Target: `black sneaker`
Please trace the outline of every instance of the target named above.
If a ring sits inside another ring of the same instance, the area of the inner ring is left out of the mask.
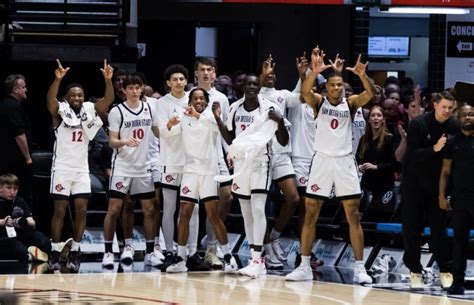
[[[163,263],[160,268],[161,272],[166,272],[166,270],[172,263],[173,265],[174,260],[174,256],[172,252],[170,251],[164,251],[163,255],[164,253],[165,258],[163,261]]]
[[[81,261],[81,255],[80,251],[70,251],[67,257],[67,261],[66,266],[71,272],[78,272],[80,267]]]
[[[464,285],[460,284],[457,284],[453,283],[452,286],[447,289],[447,294],[450,295],[463,295],[465,291],[465,289]]]
[[[195,254],[189,257],[186,263],[186,265],[189,271],[209,271],[210,269],[209,265],[206,263],[204,261],[199,255],[200,254],[196,253]]]
[[[316,268],[324,265],[324,261],[320,260],[312,253],[311,252],[310,265],[312,269],[314,269]],[[297,253],[295,260],[295,268],[296,268],[300,265],[301,261],[301,253]]]
[[[60,268],[60,252],[56,251],[51,251],[48,262],[48,269],[53,270],[59,270]]]

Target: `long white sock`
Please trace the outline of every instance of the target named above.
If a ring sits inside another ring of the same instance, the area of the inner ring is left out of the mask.
[[[190,220],[189,227],[188,244],[189,256],[190,256],[194,255],[197,251],[197,247],[199,230],[199,205],[195,203],[192,215]]]
[[[303,256],[302,254],[301,259],[301,261],[300,266],[305,267],[310,267],[310,260],[311,256]]]
[[[210,219],[206,219],[206,225],[207,241],[208,245],[216,242],[216,237],[214,232],[213,227],[209,220]]]
[[[178,245],[177,254],[180,258],[181,257],[185,262],[187,257],[186,254],[186,246],[182,246]]]
[[[252,208],[250,202],[250,200],[244,199],[239,198],[240,205],[244,223],[245,232],[249,245],[254,244],[254,226],[253,221]]]
[[[163,196],[163,211],[162,224],[163,236],[165,241],[166,251],[173,251],[173,241],[175,226],[174,215],[176,210],[177,202],[177,190],[166,188],[162,188]]]
[[[265,206],[267,195],[265,194],[251,194],[251,210],[253,218],[253,244],[257,246],[262,246],[266,230],[266,225]]]
[[[59,251],[60,246],[59,243],[53,243],[52,241],[51,245],[52,247],[52,251],[60,252]]]
[[[224,255],[229,254],[230,254],[230,249],[229,244],[224,244],[226,245],[221,245],[221,248]]]

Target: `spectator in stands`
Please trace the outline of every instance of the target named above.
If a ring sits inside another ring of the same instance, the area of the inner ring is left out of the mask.
[[[393,76],[389,76],[385,81],[384,86],[385,95],[387,96],[387,94],[395,91],[396,92],[400,92],[400,84],[398,78]]]
[[[423,268],[420,262],[421,235],[424,225],[423,221],[425,214],[428,218],[431,231],[431,242],[430,246],[440,270],[440,281],[443,288],[451,287],[452,278],[449,261],[449,248],[447,242],[446,228],[447,224],[446,213],[439,208],[438,201],[438,187],[442,161],[442,151],[446,143],[448,136],[457,132],[459,128],[455,120],[450,116],[455,104],[454,97],[449,93],[444,91],[435,95],[434,104],[434,111],[421,115],[410,122],[407,132],[407,145],[402,174],[402,185],[401,214],[405,252],[403,259],[406,266],[411,271],[410,282],[412,288],[421,288],[423,284],[422,273]]]
[[[439,207],[444,210],[451,210],[450,201],[447,200],[447,195],[446,188],[451,176],[453,182],[452,201],[453,205],[452,222],[454,230],[453,272],[454,280],[452,285],[448,290],[448,294],[464,294],[464,281],[467,257],[467,250],[469,239],[469,230],[474,222],[474,178],[474,107],[468,104],[464,104],[460,107],[458,118],[460,123],[461,129],[449,142],[446,146],[439,186]]]
[[[16,259],[22,261],[40,261],[44,262],[48,261],[48,256],[51,251],[51,241],[43,234],[35,229],[35,222],[33,218],[28,205],[25,200],[17,196],[20,180],[14,174],[5,174],[0,176],[0,259]]]
[[[246,77],[246,73],[244,71],[238,70],[232,76],[232,80],[233,96],[229,98],[229,103],[231,104],[238,100],[242,98],[244,94],[244,91],[243,84]]]
[[[359,165],[359,169],[363,174],[361,184],[362,189],[372,192],[374,198],[389,189],[393,188],[394,182],[394,174],[395,166],[393,140],[393,135],[389,133],[385,126],[385,120],[382,108],[379,106],[373,106],[369,112],[369,117],[364,136],[360,140],[357,151],[356,158]]]
[[[225,75],[220,75],[216,80],[214,83],[216,89],[225,95],[229,98],[229,97],[233,96],[232,84],[232,80],[229,76]]]
[[[125,98],[125,94],[123,90],[123,82],[127,76],[127,72],[114,68],[115,72],[112,79],[114,90],[114,100],[112,104],[112,106],[114,106],[123,102]]]
[[[19,193],[31,207],[32,193],[32,169],[31,146],[32,142],[30,121],[23,107],[22,103],[27,97],[27,91],[25,77],[20,74],[14,74],[8,76],[5,80],[4,84],[6,96],[0,102],[0,137],[2,140],[2,158],[0,158],[0,174],[14,173],[22,182]]]
[[[422,113],[420,99],[415,98],[415,95],[408,96],[402,96],[401,102],[403,103],[405,111],[405,115],[406,119],[402,123],[397,125],[398,131],[399,136],[400,134],[400,142],[397,147],[395,153],[395,158],[398,162],[402,162],[406,149],[406,132],[408,125],[411,121]]]

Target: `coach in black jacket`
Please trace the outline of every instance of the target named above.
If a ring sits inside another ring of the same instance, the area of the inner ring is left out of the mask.
[[[426,213],[431,231],[431,249],[440,269],[440,281],[443,288],[451,287],[452,279],[449,260],[450,254],[447,242],[446,227],[446,212],[439,208],[438,199],[438,186],[442,163],[442,151],[448,137],[457,132],[459,128],[456,120],[451,117],[455,104],[453,96],[447,90],[435,95],[434,102],[434,111],[421,115],[410,122],[407,132],[407,145],[402,174],[402,188],[401,211],[405,252],[403,257],[405,265],[411,272],[411,288],[422,288],[423,284],[422,277],[422,266],[420,262],[421,244],[421,235],[424,225],[424,217]]]

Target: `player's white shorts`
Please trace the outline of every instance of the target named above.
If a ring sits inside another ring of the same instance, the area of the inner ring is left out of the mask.
[[[293,158],[292,162],[295,173],[297,185],[298,188],[304,187],[305,189],[308,183],[311,165],[312,158]]]
[[[189,173],[184,173],[181,183],[180,194],[180,201],[185,201],[189,202],[198,203],[199,199],[203,202],[219,199],[218,195],[218,191],[219,183],[214,180],[214,176],[207,176]]]
[[[342,200],[343,199],[360,198],[361,192],[357,168],[357,164],[352,154],[338,157],[328,156],[320,152],[317,152],[313,157],[308,184],[306,190],[306,196],[319,199],[329,198],[331,193],[331,189],[334,183],[336,197]]]
[[[128,191],[130,192],[130,196],[134,198],[143,199],[150,199],[155,197],[155,190],[152,177],[150,174],[150,176],[140,177],[134,177],[112,176],[109,183],[109,196],[112,198],[124,198]]]
[[[286,152],[281,154],[276,154],[272,155],[271,160],[272,176],[272,180],[276,182],[282,181],[291,178],[295,178],[295,171],[291,162],[290,156]]]
[[[161,182],[163,171],[163,167],[158,165],[152,165],[152,171],[151,169],[152,175],[152,177],[155,187],[158,187]]]
[[[232,192],[238,197],[245,199],[250,199],[251,193],[268,193],[270,187],[271,181],[271,173],[269,159],[266,155],[264,159],[260,158],[259,160],[255,160],[248,170],[240,175],[236,177],[232,180]],[[234,163],[234,172],[237,173],[242,166],[242,161],[236,160]]]
[[[179,190],[181,183],[183,174],[181,173],[173,173],[167,172],[169,173],[163,173],[161,179],[161,185],[163,188],[167,188],[177,190]]]
[[[218,166],[219,168],[219,175],[226,176],[230,175],[230,173],[224,158],[219,158]],[[230,181],[221,182],[219,186],[220,187],[229,186],[232,184],[232,180],[228,180]]]
[[[53,198],[58,199],[70,197],[89,198],[91,194],[91,184],[90,177],[88,172],[76,172],[60,170],[53,170],[51,175],[50,192]]]

